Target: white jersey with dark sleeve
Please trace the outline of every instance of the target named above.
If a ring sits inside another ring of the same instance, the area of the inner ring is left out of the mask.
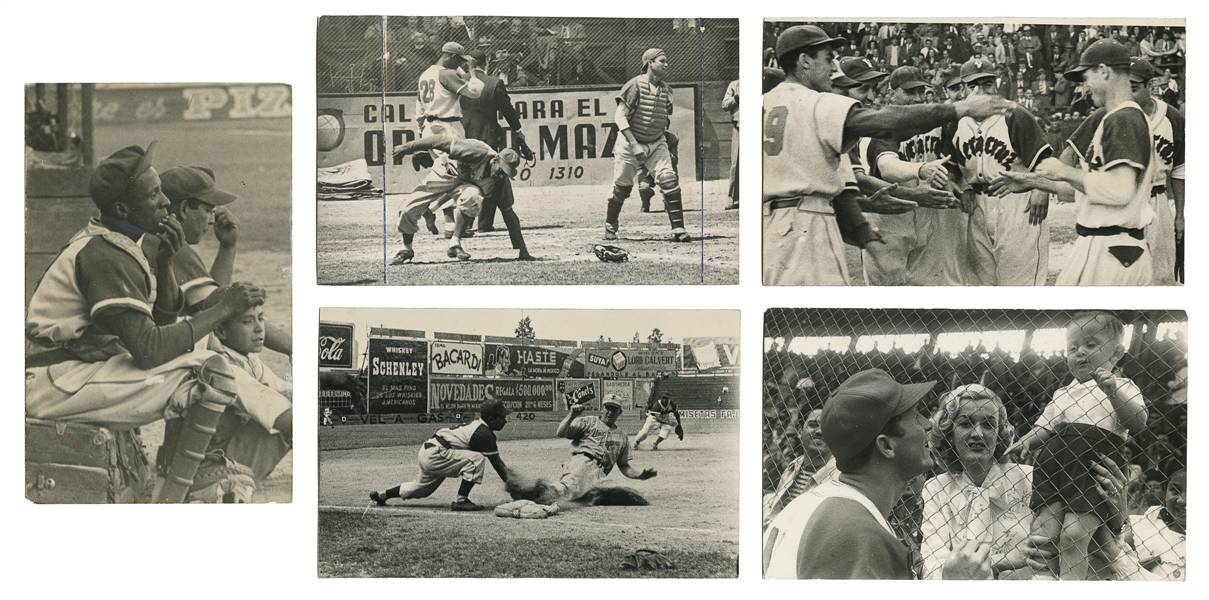
[[[417,84],[417,103],[418,113],[421,118],[430,117],[438,119],[450,119],[462,117],[462,110],[457,89],[451,90],[444,86],[441,81],[441,75],[443,71],[451,71],[451,69],[434,64],[424,71],[419,78]]]
[[[1152,181],[1154,186],[1165,186],[1169,175],[1173,179],[1184,180],[1185,134],[1185,126],[1184,117],[1180,111],[1161,100],[1155,98],[1156,112],[1148,117],[1153,141],[1154,153],[1152,158],[1155,167]]]
[[[1143,176],[1144,185],[1139,185],[1132,199],[1125,205],[1105,202],[1076,190],[1076,223],[1091,228],[1108,227],[1143,228],[1153,219],[1154,212],[1148,205],[1155,164],[1150,124],[1141,108],[1135,102],[1129,101],[1118,105],[1094,118],[1088,117],[1067,140],[1067,144],[1074,150],[1084,171],[1090,173],[1106,171],[1118,165],[1126,165]]]
[[[995,115],[979,123],[970,117],[964,117],[956,123],[945,126],[939,156],[948,155],[961,170],[964,181],[969,184],[988,184],[1005,171],[1025,172],[1032,171],[1038,163],[1053,155],[1053,150],[1045,140],[1044,134],[1036,120],[1026,109],[1015,107],[1006,115]]]
[[[451,449],[468,450],[481,453],[487,456],[499,454],[495,432],[481,419],[476,419],[470,423],[456,428],[443,428],[435,434],[449,443]]]
[[[581,416],[574,419],[568,427],[568,436],[572,441],[572,454],[582,454],[595,459],[600,463],[605,474],[609,474],[616,463],[620,462],[629,463],[629,446],[627,434],[618,427],[609,427],[597,416]]]
[[[820,93],[793,82],[785,81],[764,95],[763,136],[763,200],[767,201],[805,196],[819,196],[832,198],[841,192],[853,177],[851,165],[841,169],[841,156],[847,153],[843,137],[844,124],[851,109],[859,103],[854,99],[829,93]]]

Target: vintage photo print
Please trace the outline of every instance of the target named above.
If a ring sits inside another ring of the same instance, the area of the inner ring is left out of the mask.
[[[168,83],[44,84],[25,86],[25,496],[35,503],[291,503],[293,482],[291,365],[292,335],[291,182],[292,98],[289,84]]]
[[[1184,20],[1020,20],[905,22],[774,20],[764,21],[763,202],[763,284],[768,285],[1068,286],[1170,286],[1184,283],[1184,197],[1186,34]]]
[[[322,16],[317,24],[317,281],[321,285],[739,284],[738,154],[738,19],[460,16]]]
[[[774,579],[899,579],[1184,580],[1187,573],[1188,317],[1180,310],[991,310],[771,309],[765,312],[763,398],[763,575]]]
[[[324,308],[320,309],[318,439],[319,450],[318,571],[320,577],[591,578],[734,578],[738,576],[740,319],[738,310],[629,310]]]

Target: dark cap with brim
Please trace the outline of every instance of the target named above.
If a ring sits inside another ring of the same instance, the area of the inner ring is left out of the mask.
[[[887,76],[888,73],[877,70],[867,58],[861,57],[849,57],[840,60],[840,69],[844,75],[860,83],[866,83],[878,80]]]
[[[483,402],[480,408],[480,417],[483,418],[499,416],[506,416],[512,412],[504,406],[503,400],[495,399],[488,399]]]
[[[442,47],[440,51],[444,54],[451,54],[463,59],[464,60],[469,60],[472,58],[467,53],[462,45],[456,42],[446,42]]]
[[[1151,63],[1143,58],[1133,57],[1130,64],[1130,82],[1147,83],[1152,79],[1158,75]]]
[[[1102,65],[1113,67],[1128,67],[1131,63],[1128,49],[1118,42],[1104,38],[1092,44],[1081,55],[1079,65],[1065,72],[1064,78],[1071,81],[1079,82],[1083,81],[1083,73],[1088,69]]]
[[[855,80],[847,76],[841,72],[832,75],[831,82],[833,88],[846,89],[854,88],[860,86],[861,82]]]
[[[123,148],[101,161],[91,175],[89,182],[89,194],[98,208],[103,209],[124,198],[133,182],[150,169],[154,153],[159,141],[153,140],[145,150],[139,146],[134,145]]]
[[[922,73],[917,67],[904,66],[896,69],[890,74],[889,84],[892,89],[900,89],[908,90],[931,86]]]
[[[213,206],[220,206],[228,204],[236,200],[238,196],[215,188],[215,177],[213,171],[205,167],[187,166],[178,166],[160,173],[162,192],[175,204],[187,199],[195,199]]]
[[[787,29],[781,33],[776,42],[776,55],[779,60],[788,53],[799,49],[824,45],[829,45],[834,48],[846,46],[849,42],[841,37],[831,37],[822,29],[814,25],[799,25]]]
[[[519,153],[509,148],[500,151],[498,155],[500,166],[510,178],[516,175],[520,161]]]
[[[998,73],[995,69],[993,63],[989,60],[982,58],[971,58],[961,65],[960,72],[960,78],[963,83],[972,83],[979,80],[991,77],[998,77]]]
[[[936,382],[909,384],[898,384],[889,373],[880,369],[870,369],[852,376],[837,388],[826,402],[820,417],[820,426],[823,437],[837,461],[847,460],[855,456],[872,443],[891,418],[908,412],[929,392]]]

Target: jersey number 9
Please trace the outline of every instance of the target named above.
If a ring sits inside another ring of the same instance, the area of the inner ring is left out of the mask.
[[[788,111],[787,107],[783,106],[777,106],[770,109],[767,113],[764,124],[763,151],[766,156],[774,156],[779,155],[783,147],[783,139],[786,126]]]

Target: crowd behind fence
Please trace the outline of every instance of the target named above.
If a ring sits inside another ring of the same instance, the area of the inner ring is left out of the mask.
[[[811,473],[834,475],[834,461],[825,466],[829,452],[810,450],[820,442],[818,417],[829,396],[848,378],[866,369],[884,369],[900,383],[939,382],[920,403],[921,411],[939,424],[940,401],[950,390],[965,393],[983,386],[1002,401],[1008,420],[999,437],[1018,439],[1030,431],[1057,392],[1073,381],[1063,337],[1069,322],[1083,314],[1078,311],[928,311],[804,310],[776,309],[766,312],[763,382],[763,489],[765,496],[765,522],[810,486]],[[1117,363],[1117,374],[1133,381],[1141,392],[1146,412],[1145,428],[1129,437],[1121,452],[1128,493],[1123,503],[1134,520],[1166,513],[1166,482],[1187,467],[1187,347],[1185,314],[1177,311],[1131,311],[1119,315],[1126,325],[1124,355]],[[918,480],[895,507],[889,521],[902,541],[914,552],[916,575],[930,577],[926,525],[931,499],[923,483],[947,471],[939,448],[932,446],[936,466]],[[1032,465],[1036,452],[1026,458],[1005,455],[1004,462]],[[968,340],[964,348],[955,348],[953,340]],[[1003,345],[1000,340],[1016,340],[1016,345]]]

